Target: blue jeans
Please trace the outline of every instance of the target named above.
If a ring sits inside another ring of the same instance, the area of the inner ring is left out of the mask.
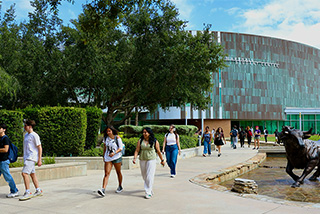
[[[203,154],[207,154],[207,152],[210,156],[211,152],[211,146],[210,142],[205,141],[203,142],[204,144],[204,149]]]
[[[231,137],[231,146],[232,148],[236,148],[237,142],[238,142],[238,138],[236,137]]]
[[[165,146],[166,156],[167,163],[170,168],[171,175],[176,175],[176,167],[178,152],[178,148],[177,144],[173,144],[175,145],[167,145]]]
[[[10,189],[10,193],[14,193],[18,192],[18,190],[15,183],[13,178],[10,173],[9,169],[9,165],[10,161],[8,160],[4,161],[0,161],[0,177],[1,175],[2,174],[4,178],[9,185]]]

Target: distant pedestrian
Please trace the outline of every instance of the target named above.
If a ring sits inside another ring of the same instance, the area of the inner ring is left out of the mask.
[[[213,128],[211,132],[213,136],[213,140],[214,140],[215,134],[215,129]]]
[[[267,143],[268,133],[268,131],[266,127],[265,126],[264,132],[264,136],[266,144]]]
[[[235,124],[233,128],[230,132],[231,143],[231,147],[234,149],[236,149],[236,147],[238,139],[238,132],[237,127]]]
[[[174,178],[176,175],[176,166],[178,154],[181,155],[181,150],[180,145],[179,136],[176,131],[176,129],[174,125],[171,125],[169,129],[169,133],[165,134],[163,145],[163,151],[162,149],[163,154],[165,152],[167,164],[169,166],[171,175],[171,178]]]
[[[244,148],[244,142],[246,134],[242,127],[240,127],[239,134],[239,138],[241,147]]]
[[[218,157],[222,156],[221,155],[221,146],[225,144],[223,140],[224,140],[224,137],[223,132],[221,127],[219,127],[215,133],[215,138],[214,143],[217,147],[218,151]]]
[[[259,130],[259,126],[257,126],[255,127],[254,138],[254,146],[253,150],[255,149],[259,149],[260,143],[259,139],[260,140],[261,131]]]
[[[279,133],[277,129],[276,129],[274,133],[275,137],[275,144],[279,144],[280,146]]]
[[[6,134],[7,129],[7,125],[3,123],[1,124],[0,125],[0,177],[2,174],[5,180],[8,184],[10,188],[10,193],[5,197],[9,198],[13,198],[19,196],[19,193],[14,180],[10,173],[9,166],[10,162],[8,156],[9,152],[9,148],[10,144],[11,143],[9,138]]]
[[[251,125],[250,129],[253,135],[254,131],[252,126]]]
[[[38,167],[41,167],[42,163],[42,148],[40,139],[39,135],[35,132],[33,130],[36,124],[35,121],[31,120],[26,120],[24,127],[25,131],[27,132],[25,135],[23,143],[23,153],[24,165],[22,171],[22,176],[24,180],[25,188],[26,189],[24,194],[19,200],[23,201],[29,199],[33,197],[41,196],[44,192],[40,189],[39,184],[37,177],[35,173],[35,164],[37,163]],[[36,189],[35,193],[33,195],[30,191],[30,185],[29,174],[31,178],[34,185]]]
[[[202,130],[200,129],[199,128],[195,134],[201,137],[202,133]]]
[[[251,130],[249,126],[247,126],[246,130],[245,130],[248,143],[248,148],[250,148],[251,140],[252,140],[253,132]]]
[[[118,131],[114,128],[110,126],[107,126],[103,132],[104,136],[103,140],[104,146],[104,150],[103,154],[104,160],[104,176],[102,184],[102,189],[98,189],[98,194],[102,196],[105,196],[105,191],[110,175],[112,167],[113,165],[115,169],[117,174],[118,182],[118,187],[116,191],[114,192],[119,193],[123,192],[122,181],[123,179],[121,171],[122,159],[122,154],[123,144],[122,139],[118,135]]]
[[[145,195],[146,193],[145,198],[148,199],[152,198],[153,194],[153,186],[156,167],[156,155],[157,153],[161,161],[161,165],[164,166],[165,162],[162,156],[160,149],[159,143],[155,137],[153,132],[151,128],[147,127],[143,129],[143,134],[140,138],[137,144],[134,154],[133,162],[135,165],[137,156],[139,155],[141,174],[144,181]]]
[[[202,142],[204,146],[203,155],[205,158],[207,154],[207,151],[210,156],[211,154],[211,146],[212,138],[212,134],[209,129],[209,126],[206,126],[204,134],[203,134],[201,142]]]

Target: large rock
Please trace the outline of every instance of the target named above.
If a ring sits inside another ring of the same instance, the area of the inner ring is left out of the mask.
[[[245,179],[237,178],[234,180],[234,184],[231,190],[232,191],[240,193],[255,194],[257,194],[258,190],[258,186],[254,180]]]

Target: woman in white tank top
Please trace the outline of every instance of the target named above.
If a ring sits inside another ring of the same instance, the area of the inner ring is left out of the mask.
[[[176,132],[175,127],[174,125],[171,125],[169,129],[169,133],[166,134],[164,138],[163,147],[163,151],[162,149],[163,154],[165,151],[166,159],[167,163],[170,168],[171,178],[174,178],[176,174],[176,170],[177,156],[181,154],[180,142],[179,141],[179,136]]]

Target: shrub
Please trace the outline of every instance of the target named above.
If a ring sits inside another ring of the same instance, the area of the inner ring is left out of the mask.
[[[180,139],[180,145],[181,149],[192,148],[197,147],[198,145],[198,138],[199,137],[195,136],[179,135]]]
[[[165,133],[169,132],[169,127],[171,126],[165,125],[149,125],[139,126],[127,125],[123,125],[119,127],[119,130],[125,132],[125,133],[127,137],[134,136],[140,136],[142,132],[142,130],[146,127],[150,127],[153,131],[155,133]],[[197,131],[197,127],[192,125],[175,125],[178,134],[180,135],[184,135],[193,136],[196,131]]]
[[[132,138],[122,138],[122,140],[125,145],[125,156],[130,156],[134,155],[134,154],[138,140],[139,140],[139,137],[134,137]]]
[[[97,146],[97,139],[99,132],[101,121],[102,110],[100,108],[94,107],[86,107],[85,110],[86,110],[87,118],[86,140],[85,145],[85,149],[94,148]]]
[[[165,125],[144,125],[143,128],[149,127],[150,128],[151,128],[154,133],[167,133],[169,131],[169,127],[171,126]]]
[[[128,136],[137,136],[141,134],[143,129],[143,127],[141,126],[125,125],[123,125],[119,127],[119,131],[123,132]]]
[[[20,111],[24,113],[24,119],[30,119],[35,121],[37,125],[38,123],[39,125],[39,111],[41,108],[39,106],[35,107],[29,106],[25,108],[20,110]],[[36,131],[37,133],[38,126],[36,125],[34,129],[34,131]]]
[[[99,148],[93,148],[86,150],[80,154],[82,155],[80,156],[103,156],[103,147]]]
[[[9,137],[12,143],[18,147],[18,155],[20,156],[22,155],[23,147],[23,113],[18,111],[12,111],[4,110],[0,110],[0,123],[4,123],[8,126],[7,133],[6,133]]]
[[[191,148],[199,146],[198,145],[198,137],[196,136],[179,135],[180,139],[180,145],[181,149]],[[136,148],[137,143],[140,138],[140,135],[139,137],[127,138],[122,138],[122,140],[125,144],[126,148],[125,152],[125,156],[130,156],[134,155],[134,152]],[[156,132],[155,137],[158,141],[160,145],[160,149],[162,152],[162,147],[165,135],[165,133],[157,133]]]
[[[86,136],[87,118],[85,109],[69,107],[46,107],[39,110],[39,116],[38,133],[40,137],[42,144],[43,149],[43,153],[50,156],[54,154],[58,156],[76,156],[82,153],[84,149]]]
[[[19,160],[13,163],[10,163],[9,166],[11,168],[19,167],[23,167],[24,165],[23,161]]]
[[[51,157],[46,156],[42,158],[42,163],[46,165],[47,164],[55,164],[55,157],[53,157],[55,156]]]
[[[177,132],[180,135],[184,135],[193,136],[198,129],[196,126],[190,125],[175,125]]]

